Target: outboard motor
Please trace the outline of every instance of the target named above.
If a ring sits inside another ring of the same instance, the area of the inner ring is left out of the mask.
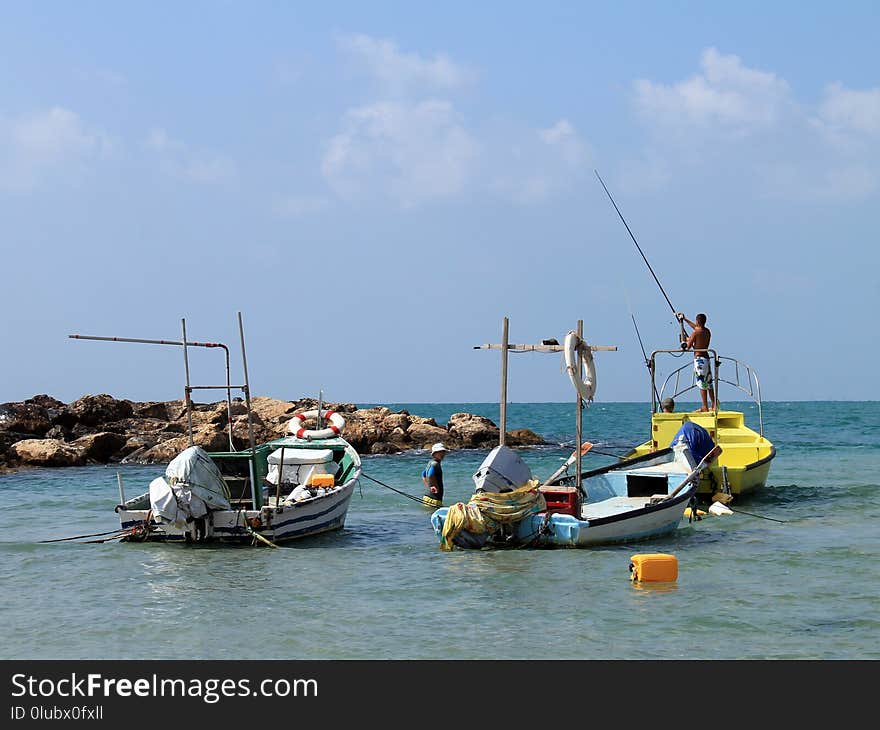
[[[512,491],[532,479],[532,473],[516,452],[506,446],[497,446],[486,457],[473,477],[477,492],[488,492],[495,493]]]

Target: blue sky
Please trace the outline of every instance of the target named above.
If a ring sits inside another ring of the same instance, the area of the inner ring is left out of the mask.
[[[631,312],[649,350],[677,344],[672,313],[594,175],[600,172],[676,309],[707,312],[715,348],[756,367],[766,400],[877,399],[865,385],[878,352],[877,212],[880,201],[880,14],[875,3],[396,3],[190,2],[186,3],[8,2],[0,3],[0,201],[4,304],[0,401],[47,393],[67,401],[99,391],[140,400],[180,397],[183,367],[178,349],[73,341],[67,333],[175,339],[185,316],[189,338],[237,343],[236,311],[244,316],[253,393],[293,399],[323,391],[329,400],[364,402],[458,402],[498,400],[499,356],[472,346],[499,340],[504,315],[515,343],[563,336],[583,318],[587,340],[620,349],[597,355],[598,401],[642,401],[651,395]],[[574,397],[555,355],[519,355],[511,360],[509,396],[512,401],[560,401]],[[222,382],[222,358],[213,351],[192,356],[194,381]],[[233,350],[234,380],[241,363]]]

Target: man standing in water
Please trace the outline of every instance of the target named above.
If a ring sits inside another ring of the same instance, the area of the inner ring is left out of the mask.
[[[711,400],[711,410],[715,409],[716,400],[708,353],[711,336],[711,331],[705,326],[707,317],[703,312],[696,315],[696,323],[688,319],[680,312],[675,314],[679,321],[687,323],[693,330],[686,342],[682,344],[682,349],[693,349],[694,355],[694,370],[697,384],[700,390],[702,405],[701,411],[705,412],[710,410],[707,400],[707,392]]]
[[[442,468],[441,463],[447,452],[446,448],[443,444],[438,442],[433,445],[431,451],[432,459],[422,473],[422,478],[426,491],[423,497],[423,501],[426,505],[434,507],[442,506],[442,502],[444,491]]]

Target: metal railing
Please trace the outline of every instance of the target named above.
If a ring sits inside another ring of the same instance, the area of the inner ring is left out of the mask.
[[[757,373],[751,366],[735,358],[727,356],[719,356],[715,350],[708,349],[714,394],[714,416],[717,422],[720,398],[718,385],[722,383],[732,386],[747,395],[758,407],[759,433],[763,438],[763,417],[760,384]],[[689,358],[687,363],[679,367],[666,376],[660,389],[656,389],[656,354],[666,354],[680,356],[688,351],[676,350],[657,350],[652,352],[649,364],[649,370],[651,374],[652,396],[652,412],[657,412],[668,388],[672,391],[669,396],[674,399],[698,388],[693,365],[693,357]],[[726,363],[732,365],[733,375],[727,376],[727,368],[722,373],[722,366]],[[687,370],[689,375],[683,375]]]

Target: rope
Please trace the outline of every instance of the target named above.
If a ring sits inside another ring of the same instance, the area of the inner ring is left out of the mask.
[[[245,527],[248,532],[255,538],[254,543],[255,545],[257,540],[259,540],[270,547],[274,548],[278,548],[279,546],[266,538],[255,531],[245,521]]]
[[[120,529],[118,527],[117,529],[106,532],[74,536],[70,537],[39,541],[39,543],[50,543],[75,540],[92,537],[99,537],[116,533],[120,533]],[[129,530],[121,531],[121,535],[127,534]]]
[[[743,514],[754,517],[780,523],[785,523],[788,521],[768,517],[760,515],[755,514],[741,510],[735,509],[728,507],[732,512]]]
[[[392,487],[378,480],[371,477],[363,472],[361,472],[361,476],[365,477],[376,483],[412,500],[424,505],[422,498],[403,492]]]

